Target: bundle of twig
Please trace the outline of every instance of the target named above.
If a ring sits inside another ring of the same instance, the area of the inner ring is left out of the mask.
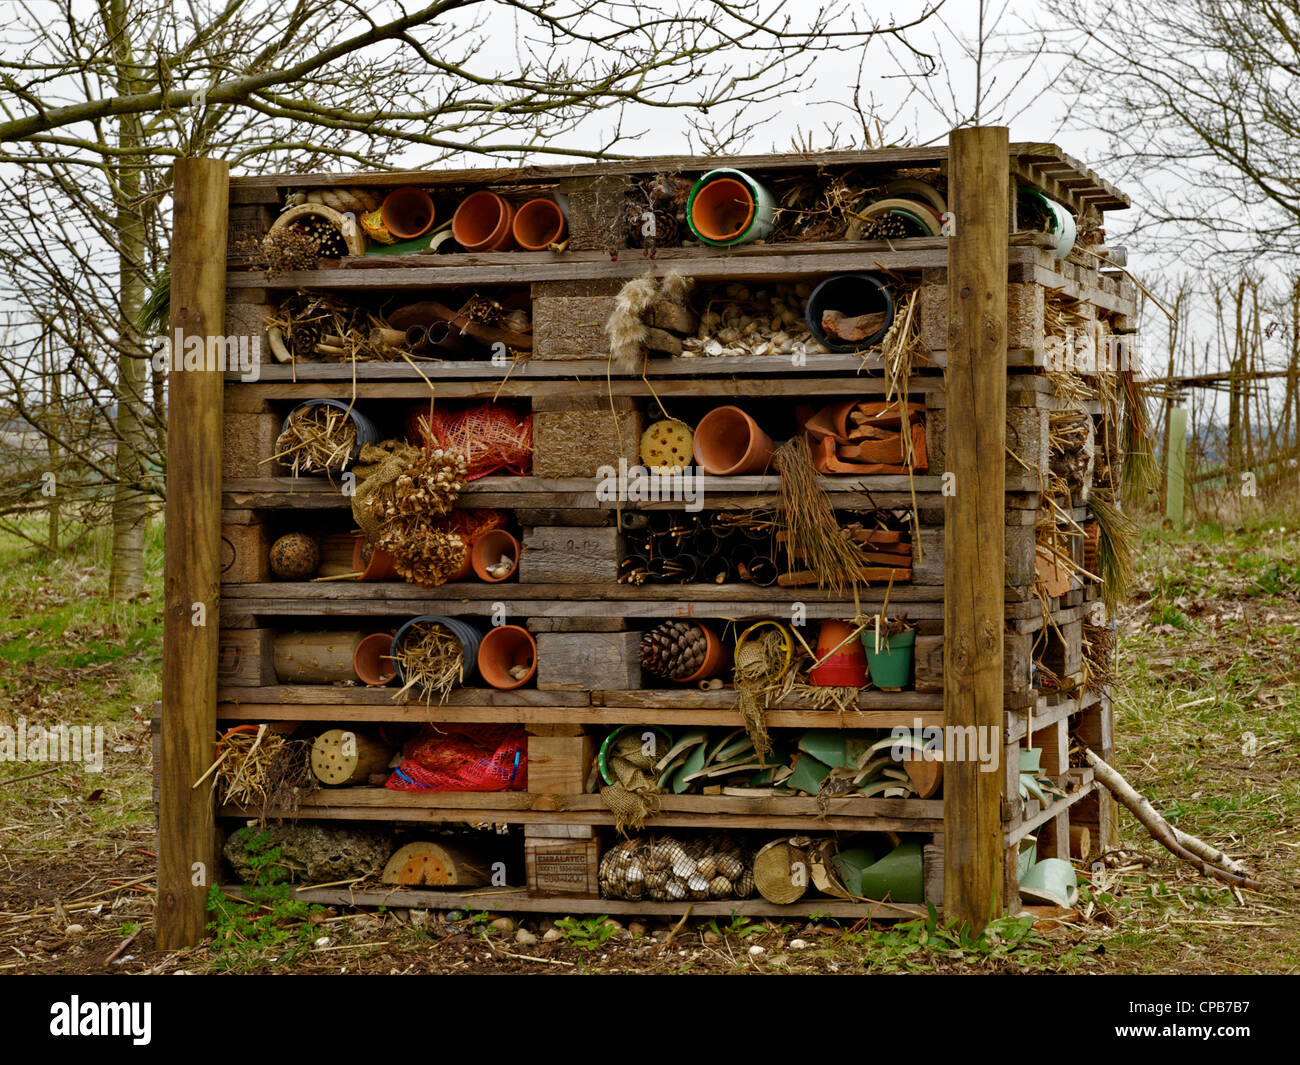
[[[329,472],[342,472],[352,459],[357,443],[357,428],[347,412],[336,407],[318,404],[293,411],[277,439],[275,459],[290,464],[292,476],[318,471]]]
[[[235,729],[225,734],[218,743],[218,758],[215,764],[215,785],[218,803],[254,807],[265,804],[275,782],[271,774],[273,764],[282,751],[286,742],[283,736],[269,730],[265,724],[260,724],[254,732],[251,727]]]
[[[314,269],[322,255],[322,246],[319,234],[294,227],[285,227],[268,233],[263,239],[248,235],[236,242],[235,252],[248,260],[252,266],[263,271],[268,280],[286,272]]]
[[[1089,689],[1105,689],[1111,687],[1115,680],[1115,649],[1116,643],[1114,629],[1108,624],[1094,625],[1085,618],[1082,627],[1082,644],[1084,671],[1083,687],[1085,691]]]
[[[462,645],[457,637],[440,624],[422,622],[413,626],[403,639],[402,646],[392,658],[400,665],[405,682],[402,688],[394,694],[394,700],[399,701],[410,691],[417,689],[427,703],[436,695],[440,703],[445,701],[453,688],[464,681],[464,655]]]
[[[803,559],[803,567],[817,574],[818,587],[830,586],[837,593],[842,592],[846,584],[852,587],[864,581],[859,547],[841,530],[828,496],[819,482],[806,437],[800,434],[781,446],[776,453],[775,462],[780,472],[781,503],[786,534],[786,550],[791,570],[796,567],[796,559]]]

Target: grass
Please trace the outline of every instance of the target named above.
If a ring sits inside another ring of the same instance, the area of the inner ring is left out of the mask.
[[[132,603],[112,603],[107,597],[109,537],[103,533],[87,536],[77,552],[51,559],[17,537],[0,536],[0,724],[50,727],[56,724],[104,727],[104,769],[98,773],[79,762],[41,764],[23,761],[0,764],[0,781],[54,767],[43,776],[0,788],[0,826],[15,826],[21,841],[6,832],[6,849],[60,851],[71,834],[93,843],[115,828],[151,823],[151,718],[160,687],[162,526],[154,522],[146,537],[144,594]],[[39,522],[28,531],[38,535]]]
[[[1115,735],[1117,768],[1178,827],[1216,844],[1242,860],[1264,883],[1265,892],[1237,895],[1167,855],[1126,813],[1120,815],[1122,850],[1104,868],[1082,869],[1083,922],[1048,931],[1014,920],[1000,922],[979,942],[928,918],[882,927],[858,926],[809,937],[801,921],[788,926],[738,916],[699,922],[681,932],[669,958],[594,916],[557,923],[572,966],[552,971],[633,970],[644,963],[659,971],[710,971],[709,960],[745,971],[1168,972],[1291,972],[1300,968],[1300,925],[1295,887],[1300,880],[1300,767],[1295,756],[1300,729],[1300,518],[1260,513],[1217,517],[1180,535],[1150,527],[1142,534],[1132,598],[1121,610]],[[107,601],[106,537],[87,538],[75,555],[50,560],[12,539],[0,537],[0,723],[97,724],[105,726],[106,769],[97,775],[74,763],[18,784],[4,782],[50,766],[0,763],[0,847],[9,869],[46,861],[75,846],[109,854],[114,832],[151,828],[149,719],[158,694],[161,641],[161,530],[153,527],[148,540],[146,596],[128,604]],[[277,921],[256,930],[229,916],[213,917],[233,930],[221,947],[185,965],[241,971],[273,958],[276,971],[322,964],[303,939],[280,924],[311,923],[277,904]],[[412,927],[406,937],[413,951],[378,940],[374,950],[392,950],[392,966],[419,965],[436,956],[441,938]],[[149,919],[104,913],[105,927],[119,940]],[[481,916],[466,919],[467,958],[482,957]],[[360,964],[368,932],[333,958]],[[365,918],[330,917],[330,928],[365,927]],[[647,952],[632,959],[625,942],[641,943]],[[812,945],[791,951],[787,942],[802,935]],[[764,945],[767,961],[750,957],[750,945]],[[701,946],[686,958],[676,947]]]

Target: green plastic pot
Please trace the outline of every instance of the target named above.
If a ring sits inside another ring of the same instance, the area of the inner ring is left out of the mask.
[[[1049,858],[1035,863],[1021,879],[1019,888],[1022,899],[1042,904],[1072,907],[1078,899],[1079,892],[1077,876],[1070,862],[1057,858]]]
[[[898,903],[920,903],[924,901],[923,848],[920,842],[909,841],[902,843],[887,855],[861,871],[860,896],[867,899],[879,901],[887,900]]]
[[[882,648],[878,653],[875,649],[875,631],[870,628],[861,635],[868,662],[869,679],[878,689],[904,688],[911,680],[916,632],[911,631],[888,637],[882,641]]]

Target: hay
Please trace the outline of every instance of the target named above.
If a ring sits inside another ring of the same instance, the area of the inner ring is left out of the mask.
[[[319,786],[310,770],[310,741],[288,739],[262,724],[256,726],[237,726],[218,739],[214,787],[218,805],[233,805],[257,810],[259,823],[264,825],[268,816],[296,818],[303,799]]]
[[[463,682],[465,665],[462,645],[455,635],[438,623],[421,622],[413,626],[404,637],[402,646],[392,658],[400,665],[405,683],[394,695],[394,701],[400,701],[414,689],[418,689],[426,704],[431,703],[435,694],[440,704],[445,702],[452,689]]]
[[[829,587],[840,594],[846,584],[853,586],[864,582],[859,549],[840,527],[827,494],[820,484],[805,435],[798,435],[785,443],[776,452],[775,461],[780,473],[781,504],[784,524],[787,534],[786,551],[790,569],[797,569],[796,560],[804,559],[804,567],[817,574],[819,588]]]
[[[1116,641],[1114,629],[1109,624],[1093,625],[1085,618],[1082,627],[1082,645],[1084,670],[1083,691],[1094,690],[1103,691],[1112,687],[1116,680],[1115,657]]]
[[[277,439],[275,459],[290,465],[292,476],[319,471],[327,473],[342,472],[350,462],[357,445],[357,429],[347,412],[332,406],[314,405],[292,412]]]
[[[1093,492],[1090,502],[1091,509],[1099,528],[1097,552],[1099,573],[1102,583],[1102,599],[1110,615],[1114,616],[1121,601],[1126,598],[1135,570],[1134,554],[1139,533],[1136,523],[1121,511],[1110,490]]]

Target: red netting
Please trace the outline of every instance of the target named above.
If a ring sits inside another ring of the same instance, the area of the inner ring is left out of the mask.
[[[507,516],[500,511],[486,508],[456,509],[449,514],[434,521],[432,526],[437,530],[455,533],[461,536],[469,543],[478,535],[504,527],[507,522]]]
[[[436,406],[431,413],[427,405],[417,408],[408,416],[406,428],[408,440],[425,447],[436,445],[457,450],[467,456],[467,480],[473,480],[503,469],[523,476],[531,471],[532,449],[532,415],[522,414],[505,404],[489,403],[458,411]]]
[[[428,731],[407,742],[402,751],[404,760],[385,784],[388,789],[410,791],[461,791],[484,792],[510,790],[527,791],[527,734],[521,729],[509,726],[445,725],[442,732]]]

